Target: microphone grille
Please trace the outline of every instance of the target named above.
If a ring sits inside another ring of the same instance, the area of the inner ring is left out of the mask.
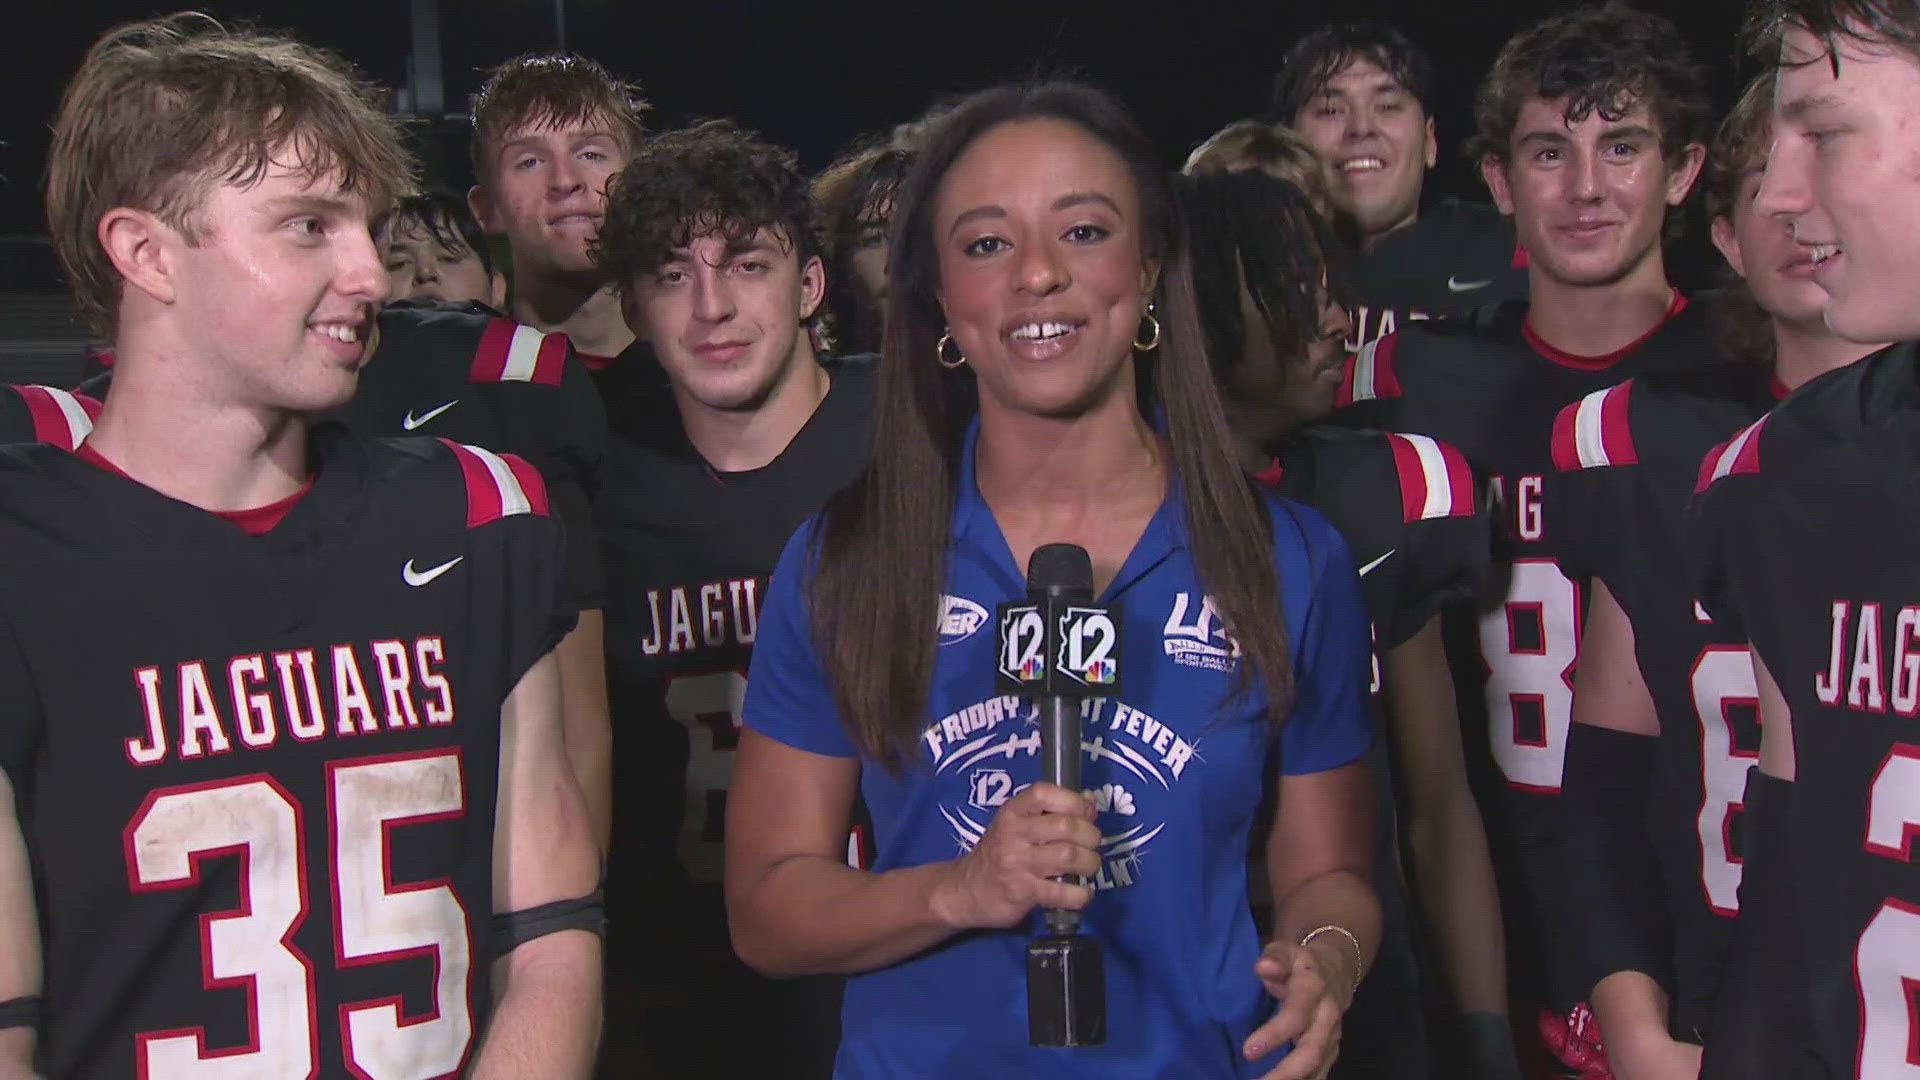
[[[1028,564],[1027,584],[1030,591],[1068,591],[1092,594],[1092,568],[1089,554],[1082,546],[1066,543],[1049,543],[1041,546],[1034,551]]]

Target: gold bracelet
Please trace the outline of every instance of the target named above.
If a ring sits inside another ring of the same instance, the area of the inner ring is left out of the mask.
[[[1356,936],[1349,930],[1336,924],[1326,924],[1313,929],[1301,938],[1299,944],[1304,949],[1317,937],[1325,933],[1333,932],[1345,937],[1354,948],[1356,956],[1356,965],[1352,985],[1349,992],[1349,1004],[1356,994],[1364,973],[1364,952]]]

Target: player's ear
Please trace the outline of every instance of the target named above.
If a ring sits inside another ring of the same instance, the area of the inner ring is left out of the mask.
[[[493,271],[489,276],[488,304],[496,310],[505,311],[507,302],[507,283],[505,275],[499,271]]]
[[[800,320],[804,322],[812,317],[824,299],[826,283],[826,274],[823,261],[819,255],[813,255],[802,265],[800,275]]]
[[[120,275],[128,284],[146,293],[161,303],[172,303],[177,293],[177,266],[172,252],[183,240],[178,232],[149,212],[126,207],[116,207],[103,214],[97,227],[97,239]]]
[[[1489,155],[1481,158],[1480,169],[1483,180],[1486,184],[1496,206],[1502,214],[1510,216],[1515,212],[1504,161]]]
[[[1428,117],[1425,123],[1424,149],[1425,168],[1432,169],[1437,165],[1438,153],[1438,146],[1435,123],[1433,117]]]
[[[484,231],[490,235],[498,235],[505,232],[504,224],[497,220],[497,204],[490,190],[484,185],[477,184],[469,188],[467,199],[469,209]]]
[[[1744,259],[1731,218],[1723,215],[1714,217],[1710,224],[1710,234],[1713,245],[1720,252],[1734,272],[1744,278]]]
[[[1689,143],[1684,150],[1677,167],[1673,169],[1668,179],[1666,198],[1669,206],[1679,206],[1686,198],[1702,169],[1707,151],[1705,145],[1698,143]]]

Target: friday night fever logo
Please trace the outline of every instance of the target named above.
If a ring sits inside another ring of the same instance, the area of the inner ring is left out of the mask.
[[[1147,846],[1165,828],[1163,808],[1168,794],[1197,755],[1195,746],[1152,717],[1115,699],[1091,699],[1082,704],[1083,771],[1095,785],[1089,790],[1097,805],[1102,869],[1092,884],[1098,889],[1126,887],[1138,879]],[[1014,777],[1034,775],[1041,744],[1037,708],[1010,695],[974,703],[928,726],[922,734],[940,782],[941,813],[953,831],[961,852],[971,850],[980,840],[996,810],[1028,785]]]

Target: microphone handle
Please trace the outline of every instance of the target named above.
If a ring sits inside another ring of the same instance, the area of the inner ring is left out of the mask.
[[[1074,697],[1052,695],[1040,698],[1039,703],[1043,779],[1073,792],[1081,791],[1081,701]],[[1052,934],[1076,934],[1079,928],[1080,913],[1069,909],[1047,908],[1046,925]],[[1079,882],[1079,875],[1061,875],[1053,880]]]

